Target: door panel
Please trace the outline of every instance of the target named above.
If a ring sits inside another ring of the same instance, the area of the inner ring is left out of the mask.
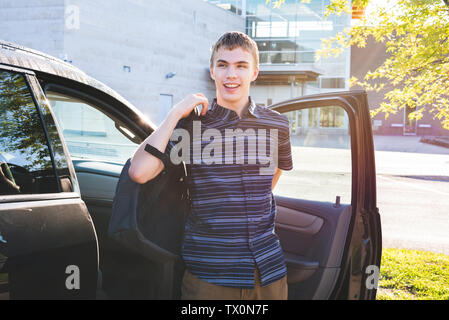
[[[276,225],[279,229],[302,233],[306,235],[313,235],[317,234],[320,230],[323,224],[323,219],[307,213],[285,207],[278,204],[277,207]]]
[[[276,201],[277,206],[276,225],[276,233],[280,239],[287,262],[289,290],[289,299],[327,299],[330,293],[322,290],[319,286],[330,285],[329,282],[335,283],[338,274],[336,270],[340,268],[351,216],[352,209],[350,205],[341,205],[337,207],[330,203],[323,203],[287,198],[277,196]],[[279,221],[295,223],[306,215],[308,223],[322,225],[317,232],[311,233],[309,229],[292,229],[289,224],[277,223]],[[321,283],[323,276],[328,278],[325,282]]]
[[[278,208],[276,220],[276,232],[280,238],[284,251],[301,256],[309,260],[318,262],[321,267],[339,267],[341,262],[341,257],[345,242],[350,220],[352,210],[350,205],[342,205],[336,208],[330,203],[321,203],[303,200],[280,197],[276,197],[276,203]],[[306,212],[311,216],[324,221],[323,225],[319,232],[312,235],[301,231],[294,231],[288,228],[278,225],[279,218],[284,212],[287,207],[289,211]]]
[[[115,194],[116,187],[123,165],[117,164],[111,164],[95,161],[75,160],[74,164],[81,190],[82,190],[82,196],[85,201],[91,201],[95,200],[98,202],[103,201],[105,205],[112,206],[112,202]]]
[[[4,233],[5,243],[0,244],[0,252],[9,258],[5,267],[9,275],[10,299],[69,299],[76,298],[91,299],[95,298],[97,259],[96,237],[92,232],[92,221],[88,214],[81,215],[80,212],[87,212],[86,204],[78,197],[71,199],[54,199],[35,201],[27,201],[4,203],[0,204],[1,209],[0,226]],[[72,290],[66,286],[66,281],[69,276],[66,269],[70,266],[76,266],[80,274],[80,288]]]

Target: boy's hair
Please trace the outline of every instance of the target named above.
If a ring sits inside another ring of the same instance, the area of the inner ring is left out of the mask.
[[[223,34],[213,46],[211,49],[210,66],[211,67],[213,66],[215,53],[217,52],[219,48],[223,48],[228,50],[232,50],[236,48],[241,48],[247,51],[252,54],[255,63],[255,67],[259,67],[259,53],[258,48],[256,42],[244,33],[237,31],[230,31]]]

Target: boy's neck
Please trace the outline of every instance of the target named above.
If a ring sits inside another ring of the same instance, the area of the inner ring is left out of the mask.
[[[244,110],[248,107],[250,103],[249,96],[245,96],[247,97],[243,99],[235,102],[236,103],[231,103],[224,101],[219,97],[217,97],[217,103],[221,106],[225,108],[229,109],[235,112],[240,118],[242,115]]]

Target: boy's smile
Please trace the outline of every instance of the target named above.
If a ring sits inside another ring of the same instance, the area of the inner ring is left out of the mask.
[[[254,58],[251,53],[241,48],[237,48],[230,50],[221,47],[214,55],[213,65],[210,69],[211,76],[215,81],[216,87],[217,103],[222,106],[233,110],[239,114],[247,106],[250,86],[250,83],[256,79],[258,75],[258,67],[255,65]]]

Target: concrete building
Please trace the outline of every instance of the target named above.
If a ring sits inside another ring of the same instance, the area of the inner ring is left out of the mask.
[[[174,103],[193,92],[202,92],[209,98],[215,97],[214,84],[209,75],[210,48],[220,35],[229,30],[244,31],[257,42],[260,53],[260,73],[251,90],[252,97],[258,104],[267,105],[293,97],[330,91],[349,90],[349,80],[352,75],[360,77],[369,70],[374,70],[387,56],[383,45],[369,41],[365,48],[349,48],[337,57],[315,61],[315,51],[320,48],[322,38],[329,38],[350,25],[354,15],[333,16],[324,21],[324,10],[330,0],[312,0],[308,3],[303,3],[299,0],[286,0],[278,9],[262,0],[171,0],[167,1],[143,0],[0,0],[0,38],[39,50],[70,62],[92,76],[113,88],[144,112],[156,123],[160,123]],[[342,109],[330,107],[289,113],[293,133],[300,134],[312,129],[314,133],[345,133],[348,129],[348,119]],[[378,134],[449,135],[448,131],[443,129],[440,123],[428,114],[418,122],[407,120],[410,108],[402,110],[386,119],[382,113],[373,119],[373,131]],[[383,99],[386,90],[379,92],[369,92],[368,97],[371,108],[377,107]]]
[[[0,0],[0,39],[20,44],[63,59],[82,69],[88,74],[110,86],[144,112],[157,124],[162,120],[173,104],[191,92],[202,92],[209,98],[215,97],[215,89],[208,72],[210,48],[220,35],[229,30],[245,31],[245,18],[201,0],[173,0],[167,1],[145,0],[98,0],[94,1],[80,0]]]

